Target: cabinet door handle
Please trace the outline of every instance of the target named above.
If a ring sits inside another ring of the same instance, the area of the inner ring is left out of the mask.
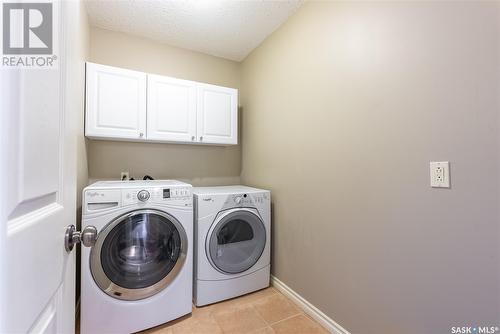
[[[139,135],[141,138],[145,135],[141,132]]]
[[[204,140],[203,139],[203,136],[200,136],[200,141]]]
[[[195,136],[192,136],[191,139],[193,142],[195,140]]]

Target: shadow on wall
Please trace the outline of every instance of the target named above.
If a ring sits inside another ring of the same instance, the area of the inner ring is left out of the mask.
[[[243,111],[244,109],[240,104],[238,107],[238,145],[240,149],[239,158],[240,164],[240,168],[239,179],[241,176],[242,169],[243,163],[243,159],[242,155],[243,149],[243,139],[242,141],[243,135],[243,128],[242,124],[244,123],[243,117],[244,115]],[[239,91],[240,97],[241,100],[241,90]],[[241,103],[241,102],[242,101],[238,102]],[[241,184],[241,179],[240,182]]]
[[[274,233],[276,225],[275,224],[275,205],[273,201],[271,200],[271,257],[270,261],[271,265],[271,274],[274,275],[273,268],[274,270],[274,260],[275,242],[275,233]],[[272,200],[272,192],[271,194],[271,198]]]

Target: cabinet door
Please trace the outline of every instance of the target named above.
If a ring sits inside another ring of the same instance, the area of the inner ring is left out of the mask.
[[[155,75],[148,75],[147,119],[147,139],[152,140],[186,142],[191,142],[196,140],[196,84],[190,81]]]
[[[146,135],[146,75],[145,73],[91,63],[87,63],[86,70],[86,124],[85,133],[87,137],[126,139],[145,139]]]
[[[237,144],[238,135],[237,126],[238,109],[237,106],[238,91],[235,89],[205,84],[198,84],[198,88],[197,97],[198,101],[197,106],[197,140],[202,143],[221,144]]]

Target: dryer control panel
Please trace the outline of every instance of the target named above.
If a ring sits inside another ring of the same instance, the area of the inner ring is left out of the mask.
[[[247,193],[233,194],[228,197],[224,203],[225,208],[241,206],[239,207],[251,207],[257,205],[262,204],[269,200],[269,194],[265,192],[261,193]]]

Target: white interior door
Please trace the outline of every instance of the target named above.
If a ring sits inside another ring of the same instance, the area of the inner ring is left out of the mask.
[[[238,108],[237,109],[238,92],[236,89],[206,84],[199,84],[197,91],[197,131],[198,141],[202,143],[227,144],[237,144],[238,134],[237,124]]]
[[[86,119],[85,132],[88,137],[103,138],[113,138],[134,139],[138,140],[145,139],[146,135],[146,73],[97,64],[91,63],[87,63],[86,86],[87,95],[86,104]]]
[[[75,252],[67,253],[64,246],[65,227],[75,222],[76,171],[75,148],[75,135],[74,117],[66,112],[66,76],[65,37],[69,29],[65,13],[66,3],[62,2],[53,2],[55,10],[59,10],[57,4],[63,8],[59,16],[60,62],[59,69],[1,70],[0,102],[1,106],[0,133],[1,173],[0,204],[0,333],[74,333],[75,262]]]
[[[147,120],[147,138],[153,140],[184,142],[191,142],[196,140],[196,84],[190,81],[155,75],[148,75]]]

